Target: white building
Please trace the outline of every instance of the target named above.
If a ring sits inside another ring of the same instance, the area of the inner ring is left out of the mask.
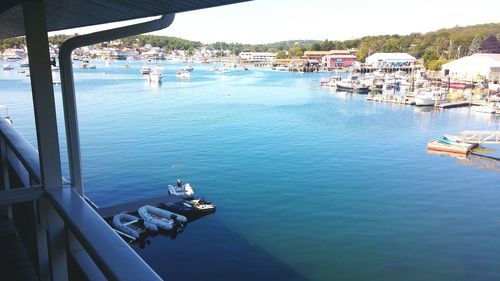
[[[374,53],[366,58],[365,63],[371,65],[374,67],[408,67],[417,60],[416,58],[406,53]]]
[[[479,76],[481,76],[493,81],[497,81],[500,80],[500,54],[490,54],[476,53],[476,54],[458,59],[451,62],[447,63],[442,66],[442,71],[444,75],[448,75],[452,77],[455,77],[468,80],[473,80]]]
[[[23,49],[17,49],[11,48],[5,50],[2,55],[5,60],[18,60],[24,58],[26,55]]]
[[[270,62],[275,60],[276,58],[276,53],[262,52],[241,52],[239,55],[240,59],[245,60],[249,62]]]

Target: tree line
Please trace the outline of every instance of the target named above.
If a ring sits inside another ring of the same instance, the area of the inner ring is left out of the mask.
[[[147,44],[164,49],[165,51],[176,50],[192,50],[202,47],[210,48],[216,50],[230,50],[232,54],[237,55],[241,52],[270,52],[277,53],[277,58],[286,58],[301,57],[305,51],[326,51],[336,49],[342,49],[357,48],[358,60],[363,61],[370,55],[377,52],[405,52],[422,59],[427,66],[434,61],[445,61],[454,59],[480,51],[480,48],[485,48],[490,51],[500,53],[500,46],[497,41],[500,37],[500,23],[492,23],[461,27],[456,27],[425,33],[413,33],[406,35],[390,35],[368,36],[357,39],[340,41],[327,39],[322,41],[314,40],[291,40],[267,44],[249,44],[218,42],[210,44],[203,44],[197,41],[192,41],[174,37],[149,35],[132,36],[121,39],[121,43],[118,47],[141,47]],[[19,47],[25,44],[24,36],[0,40],[0,50],[13,47]],[[48,37],[50,43],[60,45],[63,41],[68,39],[72,35],[57,35]]]

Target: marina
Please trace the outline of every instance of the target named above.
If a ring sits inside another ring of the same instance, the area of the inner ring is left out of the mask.
[[[426,142],[443,134],[458,135],[465,129],[498,131],[498,117],[476,113],[471,106],[445,110],[365,101],[368,96],[336,91],[319,85],[321,80],[330,77],[330,73],[301,74],[254,68],[223,75],[213,73],[209,64],[193,64],[193,77],[189,80],[177,79],[176,72],[183,67],[182,63],[163,62],[163,79],[158,88],[140,75],[141,61],[128,62],[129,68],[112,63],[103,75],[104,62],[90,61],[97,69],[75,69],[76,84],[79,90],[79,113],[86,179],[86,194],[99,208],[97,212],[109,222],[116,215],[127,211],[140,219],[136,211],[144,205],[174,204],[176,198],[168,195],[168,184],[179,178],[189,179],[196,194],[217,203],[217,213],[190,222],[177,232],[151,233],[129,245],[162,276],[176,279],[196,277],[191,268],[182,266],[182,260],[189,259],[210,278],[230,275],[241,280],[254,280],[272,276],[274,280],[304,280],[303,275],[312,280],[330,280],[332,276],[327,268],[349,268],[342,276],[344,280],[366,279],[380,266],[396,280],[409,275],[395,272],[386,264],[396,259],[411,260],[405,253],[416,247],[421,260],[408,267],[409,272],[426,271],[428,280],[452,280],[461,275],[461,259],[454,258],[453,251],[468,256],[470,252],[459,245],[473,236],[496,243],[497,238],[481,230],[493,226],[488,218],[498,207],[495,188],[498,176],[492,169],[497,162],[474,156],[474,152],[461,156],[463,160],[426,153]],[[32,144],[35,140],[31,115],[29,86],[23,74],[2,73],[2,97],[15,126]],[[484,187],[465,201],[450,199],[447,186],[468,194],[478,184]],[[304,258],[324,269],[323,273],[313,273],[301,262]],[[197,248],[212,252],[211,261],[196,255]],[[398,237],[405,237],[406,243],[395,243],[390,249],[382,246]],[[457,235],[467,224],[476,229],[468,236]],[[455,218],[453,224],[439,214],[448,209]],[[405,167],[405,182],[394,175],[399,167]],[[352,255],[368,247],[378,254]],[[350,266],[360,262],[366,265],[363,273]],[[497,251],[484,250],[484,255],[496,260]],[[317,211],[317,205],[333,205],[330,211]],[[447,258],[442,262],[430,262],[436,254]],[[56,103],[61,104],[60,89],[56,87]],[[429,235],[444,237],[431,240],[421,238]],[[424,250],[433,245],[442,245],[438,250]],[[240,254],[240,261],[224,258]],[[488,157],[498,158],[498,152],[490,152]],[[171,260],[171,266],[166,267],[161,260]],[[490,276],[500,276],[492,266]],[[96,86],[107,91],[105,95],[95,90]],[[435,224],[446,224],[447,228],[434,228]],[[495,149],[497,145],[484,143],[487,148]],[[485,208],[469,209],[478,203]],[[441,207],[428,209],[425,203]],[[370,139],[361,144],[354,139]],[[486,245],[482,242],[475,242],[478,248]],[[387,138],[400,145],[388,144]],[[304,189],[312,194],[303,197]],[[249,271],[256,263],[260,268]],[[365,235],[367,227],[373,235]],[[270,190],[278,196],[268,196]],[[474,270],[479,277],[485,274]],[[101,147],[111,147],[104,152]],[[378,207],[389,204],[390,208]]]
[[[404,2],[400,6],[374,2],[338,5],[326,1],[283,7],[283,3],[238,0],[162,1],[144,0],[132,7],[130,1],[80,1],[76,4],[52,0],[14,1],[0,4],[0,63],[0,170],[0,280],[118,280],[359,281],[433,281],[500,280],[500,204],[499,178],[500,166],[500,23],[460,25],[497,19],[498,3],[434,3],[432,9],[444,12],[450,28],[440,21],[422,26],[421,15],[429,13],[429,6]],[[353,13],[374,18],[382,8],[385,15],[401,16],[403,8],[410,7],[396,34],[387,35],[392,17],[379,17],[368,25],[353,22]],[[228,38],[263,42],[284,36],[290,39],[289,30],[300,36],[334,36],[334,40],[289,40],[271,43],[242,43]],[[275,18],[277,10],[302,16]],[[332,25],[318,24],[318,19],[331,19]],[[219,9],[214,7],[249,2]],[[352,23],[338,28],[335,23]],[[183,39],[201,37],[202,41]]]

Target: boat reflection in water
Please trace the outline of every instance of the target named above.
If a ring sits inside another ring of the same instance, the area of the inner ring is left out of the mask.
[[[480,169],[491,170],[495,171],[500,172],[500,158],[478,154],[473,152],[468,154],[468,155],[437,151],[427,150],[427,154],[432,154],[444,156],[448,156],[456,158],[459,164],[465,166],[470,166],[475,167]],[[484,149],[484,152],[495,152],[494,150],[490,150]]]

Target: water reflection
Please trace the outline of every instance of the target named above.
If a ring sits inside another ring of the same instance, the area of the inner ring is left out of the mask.
[[[447,152],[442,152],[427,150],[427,154],[432,154],[451,157],[455,158],[460,165],[465,166],[469,166],[474,167],[479,169],[490,170],[500,172],[500,158],[474,153],[469,153],[468,155],[451,153]],[[491,151],[494,152],[494,150]]]

